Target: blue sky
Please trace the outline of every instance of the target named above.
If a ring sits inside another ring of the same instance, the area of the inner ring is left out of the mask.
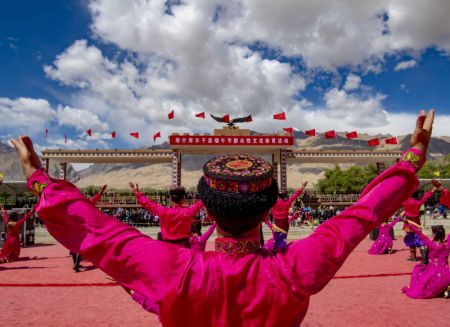
[[[358,6],[357,2],[338,7],[331,1],[292,1],[276,7],[269,1],[212,1],[208,4],[194,6],[191,0],[169,6],[163,1],[120,1],[116,0],[78,1],[27,1],[19,0],[0,3],[0,115],[0,138],[4,140],[13,136],[20,130],[30,134],[40,147],[124,147],[153,145],[152,134],[160,130],[164,136],[157,143],[165,141],[170,132],[210,131],[218,125],[209,119],[202,121],[194,118],[194,114],[203,111],[217,115],[254,115],[253,129],[263,131],[279,131],[284,127],[349,130],[371,133],[405,134],[410,130],[418,108],[438,108],[436,135],[449,135],[446,128],[450,119],[450,92],[446,91],[450,83],[450,24],[438,13],[450,11],[448,1],[436,1],[433,9],[416,0],[400,5],[391,1],[369,1],[367,6]],[[288,121],[273,121],[272,114],[281,111],[287,112]],[[131,139],[127,133],[139,131],[143,137],[139,140]],[[84,131],[88,128],[94,129],[94,137],[89,139]],[[175,109],[176,119],[169,121],[166,114]],[[118,131],[118,139],[110,141],[109,132]],[[43,137],[45,127],[51,131],[48,138]],[[64,134],[68,135],[70,142],[63,143]]]

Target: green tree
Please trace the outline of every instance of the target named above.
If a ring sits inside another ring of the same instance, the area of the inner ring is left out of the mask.
[[[332,169],[326,169],[324,178],[320,179],[317,186],[322,193],[333,194],[349,194],[360,193],[365,186],[377,175],[377,170],[375,166],[371,165],[366,167],[354,166],[346,170],[343,170],[338,166]]]

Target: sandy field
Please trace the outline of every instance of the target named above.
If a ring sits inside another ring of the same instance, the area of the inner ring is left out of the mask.
[[[144,311],[121,288],[88,262],[83,262],[82,273],[73,273],[72,262],[67,250],[58,244],[41,244],[21,250],[21,261],[0,265],[0,304],[3,309],[1,320],[11,326],[84,326],[88,325],[103,326],[160,326],[157,317]],[[415,264],[406,260],[408,252],[401,239],[402,232],[397,232],[398,238],[394,243],[395,255],[371,256],[366,253],[372,242],[368,239],[364,240],[351,255],[332,281],[318,294],[312,297],[308,313],[302,326],[436,326],[449,326],[450,316],[450,301],[442,298],[427,300],[414,300],[408,298],[401,293],[400,289],[409,283],[409,275]],[[39,241],[47,243],[54,243],[50,237],[40,230]],[[293,229],[292,237],[297,238],[309,231]],[[213,241],[208,242],[208,249],[212,249]],[[154,234],[153,230],[148,234]]]

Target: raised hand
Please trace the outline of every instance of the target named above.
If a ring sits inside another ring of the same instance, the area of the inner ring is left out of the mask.
[[[425,154],[426,154],[431,137],[432,131],[433,121],[434,123],[435,110],[431,109],[427,114],[424,110],[420,110],[416,123],[415,129],[411,137],[410,145],[414,148],[421,150]]]
[[[133,184],[130,180],[129,185],[131,189],[132,187],[133,191],[135,191],[139,192],[138,184],[134,185],[136,184]]]
[[[436,179],[432,179],[431,182],[433,184],[434,188],[438,189],[440,188],[442,184],[438,181]]]
[[[18,139],[12,139],[11,141],[15,148],[19,156],[20,161],[24,172],[25,177],[28,179],[37,169],[41,168],[41,162],[33,147],[33,144],[31,140],[28,136],[22,136]]]
[[[307,185],[308,183],[309,182],[305,181],[302,186],[303,190]]]
[[[99,192],[100,195],[102,195],[105,191],[107,187],[107,184],[103,185]]]

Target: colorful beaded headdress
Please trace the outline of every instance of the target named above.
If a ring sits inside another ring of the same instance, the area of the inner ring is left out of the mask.
[[[238,193],[255,193],[267,189],[272,185],[273,175],[273,168],[266,160],[248,155],[242,154],[228,155],[217,157],[207,162],[203,167],[204,175],[204,179],[207,185],[212,189],[223,192]]]

